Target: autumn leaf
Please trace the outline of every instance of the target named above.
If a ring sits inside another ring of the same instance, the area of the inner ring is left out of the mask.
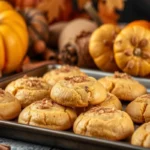
[[[99,0],[98,3],[98,7],[99,15],[101,19],[103,22],[104,23],[117,23],[118,20],[120,16],[118,16],[120,15],[116,13],[116,10],[120,10],[120,11],[124,9],[124,0]]]
[[[80,10],[84,8],[84,6],[86,3],[87,2],[91,0],[78,0],[78,7]]]
[[[52,21],[57,19],[59,16],[60,12],[65,10],[65,0],[43,0],[38,4],[37,8],[41,10],[42,12],[47,13],[47,17],[49,22],[53,22]]]

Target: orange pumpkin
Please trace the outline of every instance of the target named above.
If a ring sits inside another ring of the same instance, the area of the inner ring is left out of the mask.
[[[95,63],[100,69],[104,71],[108,71],[112,72],[118,70],[119,70],[116,64],[114,59],[113,48],[113,43],[116,36],[120,31],[120,28],[118,26],[111,24],[104,24],[94,31],[91,37],[89,45],[89,51]]]
[[[0,70],[2,70],[4,74],[5,73],[9,73],[16,70],[22,61],[26,53],[28,45],[28,34],[26,25],[22,17],[5,1],[0,1],[0,18],[1,22],[0,27]]]
[[[149,75],[150,73],[150,34],[149,25],[148,27],[149,22],[143,21],[138,21],[130,24],[121,31],[116,38],[114,44],[114,53],[116,62],[120,69],[125,72],[131,75],[135,76],[139,76],[143,77]]]
[[[149,22],[145,20],[136,20],[132,22],[127,25],[126,27],[132,26],[136,26],[134,25],[138,26],[142,26],[146,28],[150,29],[150,22]]]

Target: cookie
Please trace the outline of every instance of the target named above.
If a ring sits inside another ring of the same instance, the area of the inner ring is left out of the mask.
[[[18,122],[22,124],[26,124],[40,127],[47,128],[55,130],[66,130],[72,127],[75,120],[77,116],[74,110],[70,108],[64,107],[53,102],[49,99],[42,99],[44,100],[34,102],[25,108],[24,109],[20,114],[18,120]]]
[[[75,76],[82,75],[86,75],[85,73],[81,72],[79,68],[77,67],[66,65],[65,65],[61,66],[61,67],[50,71],[44,74],[43,78],[48,84],[52,86],[58,81],[65,78],[66,77]]]
[[[52,88],[51,93],[50,97],[51,95],[52,100],[59,104],[66,106],[75,107],[86,107],[91,104],[91,105],[95,105],[100,103],[104,101],[106,98],[107,94],[105,89],[104,88],[95,78],[86,76],[76,76],[72,77],[66,77],[65,79],[58,81]]]
[[[114,95],[110,93],[107,93],[107,97],[106,98],[103,102],[96,106],[107,107],[114,108],[120,110],[122,110],[122,105],[119,99]]]
[[[121,73],[115,72],[114,76],[110,76],[102,78],[98,80],[105,88],[107,91],[113,94],[119,98],[121,100],[128,101],[132,101],[139,96],[143,95],[143,94],[147,93],[147,91],[145,87],[137,81],[135,80],[125,73]]]
[[[144,146],[142,147],[150,148],[150,122],[146,123],[145,123],[135,130],[135,131],[132,136],[131,140],[131,144],[139,146]]]
[[[36,101],[40,100],[44,98],[48,98],[49,96],[50,91],[51,87],[41,78],[33,77],[29,77],[25,76],[25,77],[17,79],[18,80],[13,81],[7,85],[7,86],[5,90],[9,92],[13,95],[20,101],[22,108],[26,107],[27,106],[35,101]]]
[[[138,97],[133,101],[128,104],[126,108],[126,111],[130,116],[135,123],[140,123],[149,122],[150,120],[150,94],[146,94]]]
[[[5,90],[0,89],[0,120],[11,120],[17,117],[21,111],[21,106],[18,100],[12,95],[8,92],[4,91]]]
[[[107,93],[107,96],[105,100],[99,104],[95,106],[105,107],[112,108],[114,108],[120,110],[122,110],[122,104],[118,98],[114,95],[110,93]],[[87,111],[93,107],[96,107],[92,105],[91,105],[87,107],[80,107],[82,108],[77,107],[79,108],[76,107],[75,109],[78,115],[82,113]]]
[[[132,121],[129,115],[126,112],[119,110],[114,109],[116,108],[97,107],[93,107],[95,108],[92,108],[88,111],[79,115],[74,124],[73,129],[74,133],[88,136],[100,138],[117,141],[125,139],[132,135],[132,134],[134,130],[134,126]]]

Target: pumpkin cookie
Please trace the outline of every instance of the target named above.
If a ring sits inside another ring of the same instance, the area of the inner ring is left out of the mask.
[[[150,94],[147,94],[140,96],[135,99],[135,100],[128,104],[127,108],[126,106],[126,111],[130,116],[134,122],[139,123],[149,122],[150,120]]]
[[[73,77],[67,77],[63,80],[58,81],[53,87],[51,91],[51,96],[52,100],[60,104],[65,106],[76,107],[85,107],[89,105],[89,104],[94,105],[98,104],[106,99],[107,93],[106,95],[106,91],[104,88],[95,78],[86,76],[75,76]]]
[[[33,103],[28,106],[20,113],[18,121],[19,123],[31,125],[41,127],[47,128],[55,130],[66,130],[72,127],[73,124],[77,116],[75,112],[71,109],[66,107],[64,107],[53,102],[49,99],[44,99],[40,101],[37,101]]]
[[[122,105],[119,99],[114,95],[110,93],[107,93],[107,97],[106,98],[103,102],[96,106],[107,107],[114,108],[120,110],[122,110]]]
[[[113,108],[94,107],[88,111],[79,115],[74,124],[73,129],[74,133],[83,135],[90,136],[94,137],[107,139],[112,140],[120,140],[124,139],[128,137],[132,134],[134,130],[134,126],[132,121],[128,114],[127,113],[123,111],[117,110]]]
[[[142,147],[150,148],[150,122],[146,123],[145,123],[135,130],[135,131],[132,136],[131,140],[131,144],[139,146],[144,146]]]
[[[20,102],[22,107],[23,108],[27,106],[35,101],[36,101],[40,100],[44,98],[48,98],[49,96],[50,91],[51,87],[41,78],[33,77],[29,77],[25,76],[22,78],[20,78],[14,81],[7,85],[7,86],[5,90],[9,92],[15,96]]]
[[[44,75],[43,77],[44,79],[48,84],[52,86],[58,81],[65,78],[66,77],[75,76],[82,75],[86,75],[82,72],[81,72],[79,68],[77,67],[66,65],[62,66],[61,68],[55,69],[50,71],[45,74]]]
[[[5,90],[0,89],[0,120],[9,120],[13,119],[17,117],[21,111],[21,106],[18,100],[12,95],[8,92],[4,91]]]
[[[99,104],[95,106],[105,107],[110,108],[114,108],[120,110],[122,110],[122,104],[118,98],[114,95],[110,93],[107,93],[107,96],[105,100]],[[78,115],[82,113],[87,111],[93,107],[96,107],[92,105],[91,105],[87,107],[82,107],[84,108],[80,107],[76,108],[75,109]]]
[[[131,101],[138,97],[139,96],[140,96],[146,93],[147,91],[145,87],[137,81],[133,79],[128,75],[125,73],[121,73],[115,72],[114,76],[105,77],[98,80],[106,89],[109,92],[113,94],[119,98],[120,100]]]

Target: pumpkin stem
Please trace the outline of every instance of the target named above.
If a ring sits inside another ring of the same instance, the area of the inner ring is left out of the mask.
[[[142,51],[141,48],[135,48],[133,53],[134,53],[135,56],[141,56],[142,55]]]

